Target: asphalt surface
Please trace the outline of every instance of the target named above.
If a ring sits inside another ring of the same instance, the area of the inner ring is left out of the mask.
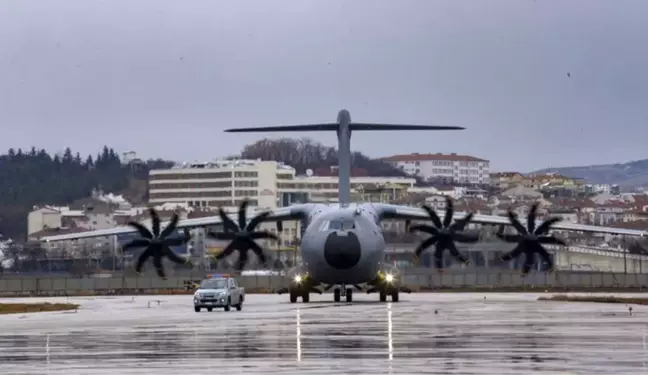
[[[68,375],[190,373],[306,374],[592,374],[634,374],[648,372],[648,307],[634,306],[631,316],[627,306],[585,303],[539,302],[534,294],[422,294],[402,295],[400,303],[379,303],[375,295],[357,295],[353,304],[332,302],[332,294],[312,296],[309,304],[289,304],[287,296],[249,295],[242,311],[194,313],[191,296],[147,296],[104,298],[49,298],[45,300],[65,300],[82,304],[78,312],[37,313],[0,316],[0,374],[64,374]],[[3,302],[37,301],[33,298]]]

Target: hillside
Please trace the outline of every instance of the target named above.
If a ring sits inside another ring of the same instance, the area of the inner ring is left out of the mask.
[[[648,186],[648,159],[645,159],[624,163],[584,166],[553,168],[547,168],[534,172],[539,173],[553,172],[572,177],[585,178],[589,183],[600,184],[617,184],[623,188],[633,188],[643,186]]]
[[[281,139],[263,139],[252,144],[245,146],[240,156],[247,159],[277,160],[295,168],[298,174],[304,174],[307,169],[318,170],[338,165],[337,153],[336,149],[306,138],[300,139],[283,138]],[[355,170],[365,170],[369,176],[404,177],[410,177],[403,171],[381,160],[372,159],[358,152],[352,152],[352,163]]]
[[[112,148],[105,146],[97,156],[81,157],[80,153],[75,153],[68,147],[62,155],[50,155],[46,151],[33,148],[28,152],[11,149],[5,154],[0,156],[0,234],[17,241],[25,239],[27,215],[35,205],[68,205],[77,200],[88,197],[94,188],[100,188],[104,191],[124,195],[131,203],[138,204],[147,202],[148,174],[151,169],[170,167],[174,163],[160,159],[144,161],[138,160],[124,165]],[[308,169],[316,170],[337,165],[337,157],[334,149],[309,140],[294,140],[290,139],[270,140],[265,139],[244,147],[241,157],[254,159],[277,160],[296,167],[298,173],[304,173]],[[363,169],[365,173],[371,176],[405,176],[404,172],[378,160],[373,160],[359,153],[353,153],[354,166]]]
[[[81,198],[88,197],[94,188],[100,188],[108,192],[122,193],[130,200],[137,203],[146,201],[148,171],[152,168],[166,168],[172,163],[162,160],[152,160],[123,165],[113,149],[105,147],[96,157],[88,156],[83,159],[79,153],[74,153],[68,147],[63,154],[51,156],[46,151],[33,148],[28,152],[10,149],[7,154],[0,155],[0,234],[18,241],[25,238],[27,214],[37,205],[67,205]]]

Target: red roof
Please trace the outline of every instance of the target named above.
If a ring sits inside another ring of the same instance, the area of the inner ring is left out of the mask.
[[[430,153],[426,154],[413,153],[411,154],[399,155],[395,155],[382,158],[382,160],[387,161],[395,162],[412,161],[431,161],[435,160],[452,161],[461,161],[484,162],[488,162],[488,160],[477,158],[472,156],[464,155],[459,155],[454,153],[448,154],[443,154],[439,153],[433,154]]]

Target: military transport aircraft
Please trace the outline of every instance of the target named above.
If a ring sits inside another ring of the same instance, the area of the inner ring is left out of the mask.
[[[441,268],[444,250],[465,263],[468,259],[457,251],[455,242],[474,243],[480,238],[476,235],[463,231],[468,223],[513,226],[519,234],[505,234],[501,228],[497,235],[504,241],[518,243],[514,249],[502,257],[505,261],[525,254],[523,273],[529,272],[534,263],[536,254],[551,267],[552,261],[543,244],[566,245],[563,241],[548,234],[551,228],[562,230],[607,233],[619,235],[644,236],[647,232],[559,222],[558,218],[551,218],[542,223],[535,222],[537,205],[532,205],[525,228],[511,211],[507,217],[454,213],[452,200],[448,199],[445,212],[439,214],[426,205],[421,208],[398,205],[350,202],[350,175],[351,161],[350,140],[352,131],[409,130],[461,130],[461,127],[441,126],[352,123],[348,110],[340,110],[336,123],[252,128],[230,129],[226,132],[329,131],[336,131],[338,138],[339,177],[339,204],[299,204],[263,212],[247,220],[247,201],[242,202],[236,222],[220,208],[217,216],[180,220],[175,215],[162,232],[160,220],[155,210],[151,209],[152,225],[151,230],[138,223],[129,223],[130,226],[65,235],[45,236],[42,241],[57,241],[140,232],[141,237],[125,245],[124,250],[139,247],[144,249],[136,265],[137,273],[150,256],[160,277],[165,277],[161,259],[166,256],[176,263],[185,263],[185,259],[173,253],[170,248],[187,242],[189,238],[188,228],[204,227],[222,223],[224,231],[219,233],[209,232],[211,238],[232,241],[216,258],[221,259],[237,251],[239,255],[238,268],[242,270],[248,259],[248,250],[252,250],[263,263],[266,259],[263,249],[254,241],[260,239],[277,239],[272,233],[255,231],[261,222],[275,221],[280,232],[284,221],[300,221],[304,229],[300,246],[303,263],[285,291],[289,293],[291,302],[296,302],[300,296],[303,302],[308,302],[310,293],[334,288],[334,300],[339,301],[343,295],[348,303],[352,301],[353,288],[371,293],[378,293],[382,302],[389,296],[394,302],[399,300],[399,291],[408,291],[384,262],[385,244],[380,224],[382,220],[404,220],[410,231],[420,231],[430,234],[414,251],[416,257],[428,247],[435,245],[434,259],[437,268]],[[434,225],[410,225],[411,221],[427,221]],[[178,238],[171,235],[179,229],[184,229],[184,236]]]

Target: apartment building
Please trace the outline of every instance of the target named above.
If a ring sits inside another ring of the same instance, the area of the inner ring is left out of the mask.
[[[195,207],[216,207],[235,208],[244,199],[248,199],[251,205],[263,208],[272,208],[289,205],[296,202],[338,202],[338,176],[313,176],[311,172],[304,176],[297,176],[294,168],[275,161],[247,160],[224,160],[205,163],[180,165],[170,169],[149,171],[149,200],[150,204],[171,203],[185,203]],[[352,193],[361,194],[368,190],[383,186],[395,191],[400,187],[407,189],[414,186],[416,179],[397,177],[365,177],[351,177]]]
[[[405,155],[395,155],[382,158],[383,161],[387,162],[413,176],[417,176],[429,180],[444,180],[458,183],[477,184],[490,184],[489,172],[491,163],[487,160],[467,155],[459,155],[455,153],[447,154],[435,153],[437,154],[425,154],[413,153]]]

